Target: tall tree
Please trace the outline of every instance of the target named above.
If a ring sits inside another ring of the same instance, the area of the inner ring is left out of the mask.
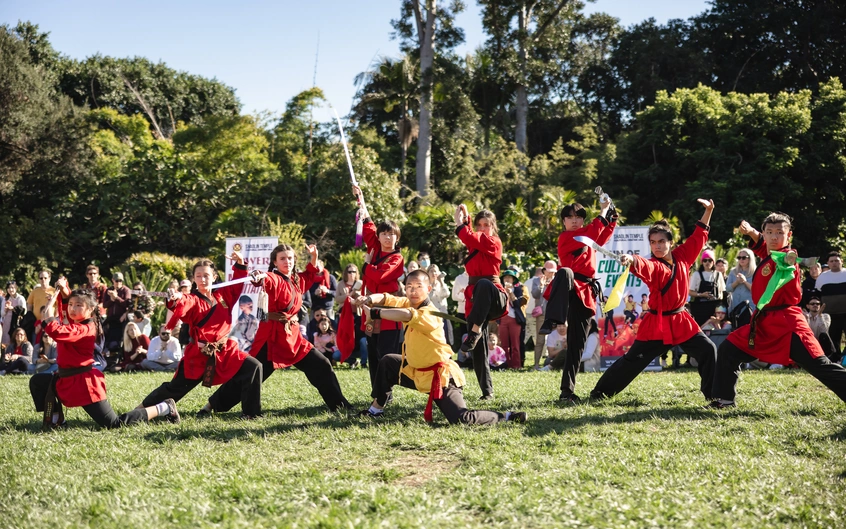
[[[463,31],[453,26],[454,16],[465,8],[462,0],[451,0],[449,6],[439,6],[437,0],[419,0],[402,0],[400,19],[392,21],[396,35],[402,39],[401,47],[406,54],[415,48],[420,58],[420,110],[418,115],[419,125],[416,162],[416,180],[417,190],[421,197],[427,197],[431,181],[433,90],[434,82],[434,65],[436,54],[436,39],[444,49],[450,49],[463,40]]]

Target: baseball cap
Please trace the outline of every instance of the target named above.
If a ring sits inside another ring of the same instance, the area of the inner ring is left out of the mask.
[[[556,262],[551,260],[547,260],[544,264],[543,268],[548,271],[555,272],[557,271],[558,267]]]
[[[117,272],[112,275],[112,280],[115,281],[123,281],[124,279],[124,277],[122,273],[121,272]]]
[[[185,279],[180,282],[180,288],[183,287],[189,287],[189,289],[192,285],[192,283],[190,280],[186,279]]]

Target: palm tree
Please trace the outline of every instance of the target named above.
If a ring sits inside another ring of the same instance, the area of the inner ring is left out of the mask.
[[[358,74],[355,79],[355,85],[360,88],[359,99],[353,110],[360,121],[369,121],[381,129],[389,120],[394,127],[401,150],[400,176],[403,187],[406,188],[406,164],[408,149],[413,141],[417,139],[419,132],[419,124],[413,113],[413,109],[419,107],[419,67],[416,61],[407,56],[401,59],[381,58],[373,66],[371,70]]]

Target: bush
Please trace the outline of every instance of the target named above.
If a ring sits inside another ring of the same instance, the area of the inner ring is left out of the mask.
[[[125,271],[133,267],[139,274],[143,274],[148,271],[155,272],[167,278],[185,279],[190,277],[193,264],[200,259],[196,258],[183,257],[155,252],[140,252],[132,255],[121,265],[115,269]],[[145,285],[151,290],[150,285]]]

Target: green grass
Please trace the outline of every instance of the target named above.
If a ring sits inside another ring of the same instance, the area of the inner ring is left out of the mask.
[[[180,403],[184,420],[179,426],[161,422],[110,431],[97,430],[82,409],[69,410],[69,430],[39,434],[40,419],[29,397],[27,376],[0,377],[4,408],[0,412],[0,491],[0,527],[159,527],[178,526],[267,527],[842,527],[846,518],[845,404],[804,372],[745,372],[739,387],[739,408],[732,410],[702,410],[696,372],[644,374],[624,393],[603,403],[564,407],[554,404],[561,374],[541,372],[494,373],[496,400],[485,404],[496,410],[524,409],[530,413],[530,423],[480,427],[450,427],[436,409],[433,427],[422,420],[425,395],[399,388],[386,418],[370,421],[327,413],[302,373],[293,370],[274,373],[264,388],[265,418],[248,422],[238,419],[238,410],[203,420],[192,417],[210,392],[200,386]],[[118,412],[130,409],[169,375],[161,374],[108,375],[110,400]],[[362,407],[370,401],[366,370],[337,372],[348,399]],[[476,379],[468,372],[467,404],[480,408]],[[599,375],[581,374],[578,392],[585,396]]]

